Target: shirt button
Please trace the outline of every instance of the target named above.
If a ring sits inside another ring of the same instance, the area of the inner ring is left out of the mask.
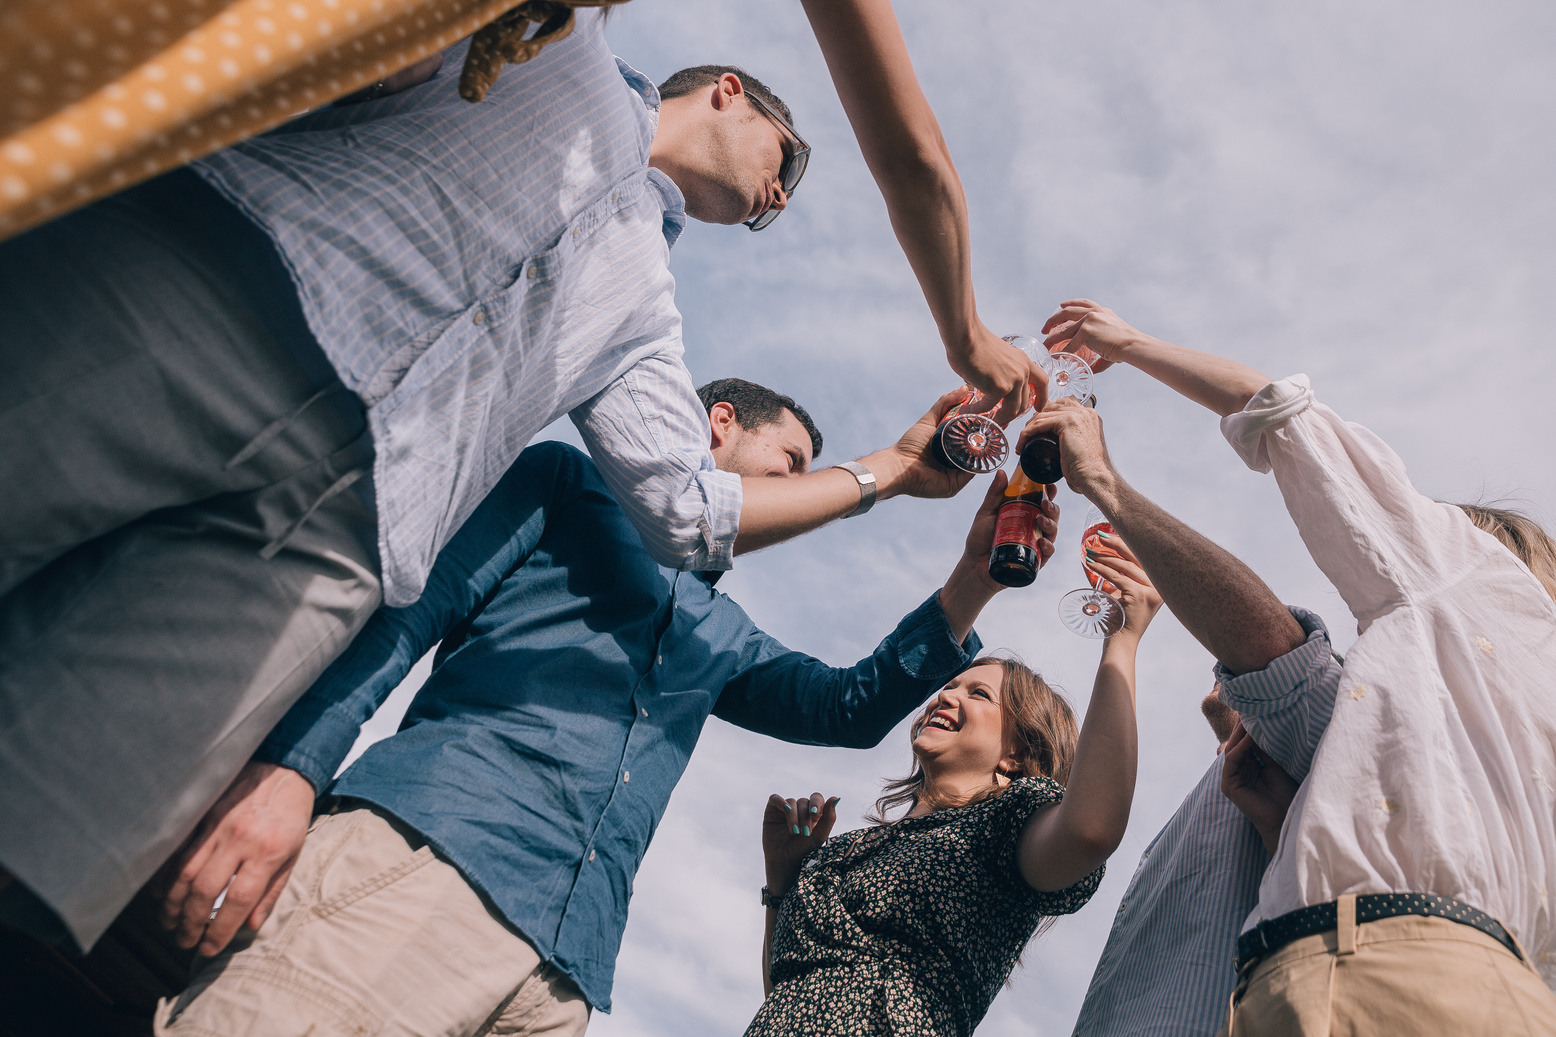
[[[657,665],[663,665],[663,658],[662,654],[657,656]]]
[[[620,200],[620,196],[618,192],[612,195],[612,204],[619,204]]]
[[[595,850],[591,849],[588,855],[588,860],[592,863],[595,859]]]
[[[630,771],[623,771],[623,779],[624,783],[630,782]]]
[[[483,310],[476,310],[472,316],[473,323],[477,325],[481,325],[485,322],[486,316]]]
[[[531,279],[535,278],[538,274],[538,265],[530,265],[526,272],[527,277]]]
[[[574,226],[571,233],[572,238],[577,239],[581,232],[581,226]]]
[[[641,715],[644,719],[648,717],[648,711],[644,708],[640,708]]]

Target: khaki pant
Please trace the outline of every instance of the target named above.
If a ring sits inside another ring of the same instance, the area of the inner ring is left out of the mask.
[[[255,935],[237,939],[224,954],[202,962],[183,996],[160,1003],[154,1024],[157,1037],[366,1037],[370,1035],[494,1035],[578,1037],[586,1030],[590,1009],[573,983],[556,969],[541,962],[532,945],[503,925],[456,869],[440,859],[413,831],[370,809],[354,809],[317,818],[296,867],[273,913]]]
[[[1339,929],[1294,941],[1260,962],[1234,994],[1223,1037],[1353,1037],[1548,1037],[1556,1032],[1556,998],[1537,973],[1490,936],[1468,926],[1440,918],[1402,916],[1346,926],[1343,902]]]

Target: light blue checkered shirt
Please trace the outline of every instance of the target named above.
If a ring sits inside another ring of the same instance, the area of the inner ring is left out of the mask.
[[[1255,828],[1220,791],[1221,761],[1219,756],[1146,850],[1123,898],[1075,1026],[1075,1037],[1213,1037],[1223,1025],[1235,981],[1234,960],[1238,931],[1257,904],[1261,878],[1269,859]],[[1237,676],[1217,666],[1222,701],[1238,711],[1257,744],[1297,781],[1306,776],[1318,744],[1329,723],[1341,674],[1321,618],[1305,609],[1290,608],[1308,635],[1306,642],[1259,671]]]
[[[673,182],[646,164],[658,117],[658,95],[651,82],[612,56],[603,38],[599,11],[579,11],[574,32],[527,64],[507,66],[483,103],[469,104],[456,95],[465,44],[448,51],[443,71],[425,85],[378,101],[322,110],[196,163],[195,168],[270,233],[292,273],[309,325],[345,384],[366,402],[376,454],[373,474],[385,603],[408,606],[420,595],[436,555],[541,427],[570,412],[603,475],[656,561],[678,569],[728,569],[741,507],[740,479],[713,466],[706,415],[682,359],[681,322],[667,265],[669,248],[685,223],[684,200]]]

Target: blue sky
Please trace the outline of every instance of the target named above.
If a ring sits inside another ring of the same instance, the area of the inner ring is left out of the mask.
[[[1060,299],[1089,295],[1161,337],[1240,358],[1273,376],[1307,372],[1322,400],[1396,447],[1421,491],[1446,500],[1512,499],[1549,526],[1556,518],[1550,286],[1556,279],[1556,62],[1556,8],[1538,3],[1331,2],[1278,6],[1202,2],[1054,4],[995,0],[961,6],[898,0],[896,10],[968,191],[980,311],[997,333],[1034,332]],[[672,254],[691,370],[698,382],[736,374],[790,393],[811,410],[827,439],[823,463],[855,457],[888,443],[955,382],[796,0],[639,0],[615,11],[606,34],[619,55],[657,80],[688,64],[740,63],[786,99],[816,153],[791,209],[764,233],[692,224]],[[868,752],[790,747],[711,721],[639,873],[610,1016],[594,1019],[597,1037],[740,1033],[760,1002],[759,816],[768,792],[841,794],[845,825],[857,826],[885,777],[908,768],[905,730]],[[863,656],[950,571],[983,483],[949,502],[889,501],[868,515],[742,560],[721,587],[785,643],[841,665]],[[1141,761],[1132,824],[1093,903],[1037,940],[978,1034],[1068,1035],[1124,887],[1144,847],[1213,759],[1214,742],[1196,707],[1210,680],[1209,657],[1165,611],[1143,641],[1139,674]],[[1245,470],[1219,436],[1214,418],[1127,368],[1100,378],[1099,403],[1117,467],[1140,489],[1248,562],[1284,599],[1319,611],[1342,649],[1354,638],[1354,620],[1307,556],[1270,479]],[[1000,595],[978,626],[987,645],[1016,650],[1084,709],[1099,649],[1058,625],[1057,598],[1081,582],[1077,544],[1085,503],[1064,492],[1060,553],[1033,587]]]

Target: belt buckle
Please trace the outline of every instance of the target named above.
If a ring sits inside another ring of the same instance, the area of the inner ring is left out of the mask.
[[[1236,971],[1239,978],[1245,978],[1248,972],[1269,953],[1269,945],[1265,929],[1265,923],[1260,922],[1252,932],[1258,936],[1258,947],[1243,963]]]

